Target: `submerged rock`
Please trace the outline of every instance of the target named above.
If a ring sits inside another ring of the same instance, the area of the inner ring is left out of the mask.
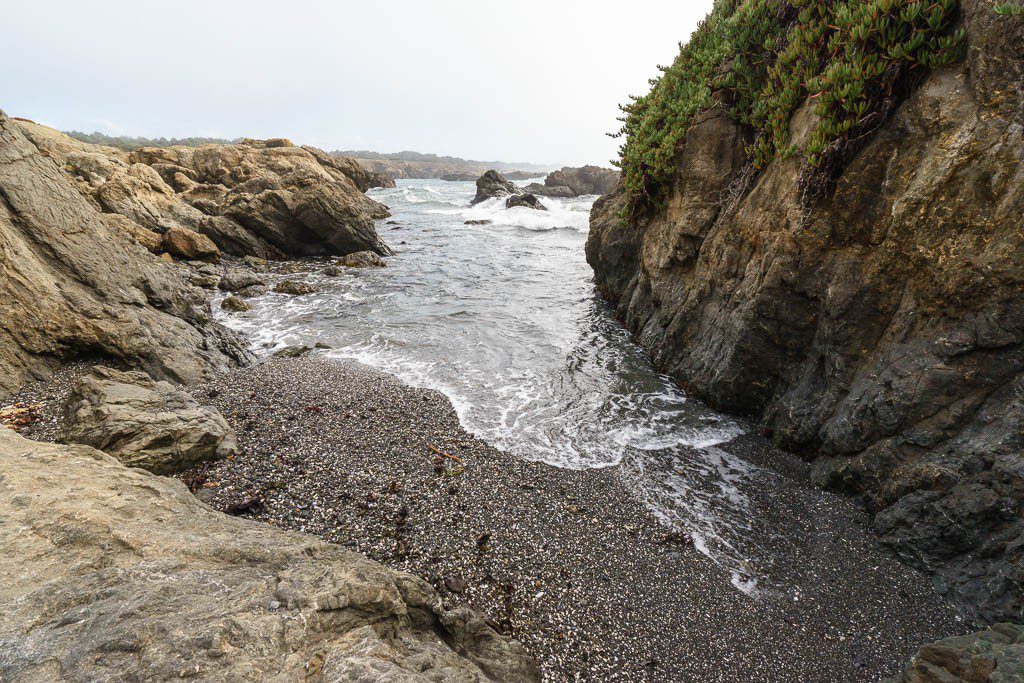
[[[313,347],[306,345],[291,345],[282,348],[276,351],[272,355],[276,358],[298,358],[307,355],[313,351]]]
[[[547,207],[533,194],[521,194],[510,197],[506,202],[506,208],[509,209],[517,207],[529,208],[534,210],[547,211]]]
[[[521,189],[514,183],[506,178],[495,170],[489,170],[476,180],[477,193],[471,202],[471,206],[493,198],[504,197],[521,193]]]
[[[472,220],[467,220],[463,223],[466,225],[476,225],[480,226],[493,224],[493,221],[488,219],[474,219]]]
[[[294,280],[285,280],[274,286],[273,291],[277,293],[292,295],[305,295],[314,293],[318,291],[316,287],[310,284]]]
[[[382,268],[387,266],[386,262],[379,256],[373,252],[365,251],[348,255],[337,263],[341,265],[352,268],[373,268],[377,267]]]
[[[251,305],[238,296],[233,295],[229,295],[220,304],[221,309],[230,312],[245,312],[251,310]]]
[[[60,438],[65,442],[84,444],[102,449],[128,466],[138,467],[160,474],[176,474],[208,460],[222,458],[237,450],[237,441],[234,433],[216,409],[199,405],[190,395],[167,382],[155,381],[143,372],[125,372],[97,366],[74,387],[66,407],[65,425]]]
[[[445,610],[436,592],[420,578],[393,571],[352,552],[305,535],[218,513],[198,501],[181,482],[126,467],[110,456],[86,446],[61,446],[30,441],[0,428],[0,543],[6,552],[0,553],[0,603],[6,607],[0,633],[4,654],[0,661],[0,678],[7,680],[169,680],[191,675],[205,680],[339,680],[420,681],[538,681],[538,670],[519,644],[501,636],[469,609]]]

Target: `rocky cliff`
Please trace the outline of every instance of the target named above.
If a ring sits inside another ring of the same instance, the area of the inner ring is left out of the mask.
[[[178,381],[196,381],[249,356],[238,339],[210,320],[205,299],[185,284],[173,268],[146,251],[124,227],[120,216],[102,213],[66,172],[25,137],[20,126],[0,112],[0,397],[11,393],[31,377],[45,376],[64,360],[79,355],[103,355],[135,365],[157,376]],[[102,159],[82,156],[80,163],[106,163],[106,154],[72,147],[65,150],[67,154],[102,154]],[[117,159],[116,149],[109,158]]]
[[[901,102],[889,100],[884,123],[864,135],[824,195],[807,195],[803,154],[781,154],[758,170],[750,164],[747,146],[754,141],[751,129],[714,98],[692,120],[672,154],[675,170],[663,205],[647,214],[631,214],[625,186],[595,203],[587,252],[599,289],[660,368],[672,374],[691,393],[721,408],[758,414],[774,441],[811,459],[817,483],[861,497],[872,512],[878,535],[907,561],[933,574],[936,587],[981,620],[1024,619],[1024,196],[1024,20],[996,14],[988,1],[966,0],[959,6],[959,23],[966,31],[966,57],[955,65],[934,69]],[[789,119],[789,138],[797,151],[809,147],[817,115],[810,101]]]
[[[0,627],[0,679],[54,681],[199,679],[204,680],[537,681],[537,671],[520,645],[497,634],[469,609],[445,610],[437,593],[423,579],[391,571],[357,554],[303,535],[223,515],[198,502],[181,482],[123,466],[113,458],[86,446],[59,446],[32,442],[0,427],[0,529],[3,623]]]
[[[85,198],[101,212],[120,216],[119,225],[145,244],[154,243],[165,248],[169,247],[158,238],[172,230],[200,233],[224,252],[240,256],[252,255],[264,258],[319,255],[342,255],[368,249],[384,256],[391,253],[376,233],[374,220],[389,216],[387,208],[364,195],[376,178],[353,159],[332,156],[314,147],[299,147],[287,140],[243,140],[233,144],[141,148],[130,152],[81,142],[52,129],[22,120],[16,124],[43,155],[52,159],[74,182]]]

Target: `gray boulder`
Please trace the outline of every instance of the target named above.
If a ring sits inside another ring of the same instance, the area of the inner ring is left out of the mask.
[[[172,474],[186,470],[208,460],[225,457],[237,449],[237,438],[222,416],[214,408],[200,406],[190,395],[167,382],[155,381],[143,372],[125,372],[97,366],[74,387],[65,409],[65,423],[61,436],[64,442],[85,444],[105,451],[127,465],[142,468],[158,474]]]
[[[517,207],[521,207],[543,211],[547,211],[547,209],[534,194],[520,194],[509,197],[506,203],[506,208],[509,209]]]
[[[470,205],[475,205],[489,199],[519,194],[523,191],[516,184],[506,178],[495,170],[489,170],[482,175],[476,182],[477,192]]]
[[[1010,623],[999,623],[988,629],[963,636],[950,637],[921,647],[903,673],[897,678],[889,679],[889,683],[928,683],[979,682],[989,681],[996,683],[1024,680],[1024,626]]]
[[[309,536],[218,513],[198,501],[180,481],[125,467],[114,458],[86,446],[64,446],[31,441],[0,428],[0,547],[0,604],[5,608],[0,630],[0,679],[7,681],[102,680],[167,681],[186,677],[207,681],[434,681],[438,683],[539,680],[538,672],[521,645],[494,632],[480,616],[464,608],[447,611],[436,592],[422,579],[386,568],[355,553]]]
[[[273,292],[295,296],[311,294],[317,292],[317,288],[310,284],[294,280],[286,280],[275,285]]]
[[[266,284],[261,278],[254,273],[242,270],[233,270],[224,274],[219,281],[218,288],[224,291],[233,292],[237,292],[247,288]]]

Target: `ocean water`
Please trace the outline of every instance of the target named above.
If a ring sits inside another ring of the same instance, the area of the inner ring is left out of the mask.
[[[385,269],[347,270],[343,276],[301,275],[321,288],[319,293],[297,298],[272,293],[254,300],[251,313],[220,316],[225,324],[245,334],[258,352],[269,353],[288,344],[330,344],[329,356],[354,359],[395,375],[411,385],[439,390],[451,400],[465,429],[493,445],[528,459],[568,468],[597,468],[618,465],[636,493],[668,527],[689,533],[698,549],[732,572],[734,585],[748,592],[755,590],[757,575],[752,569],[744,533],[749,515],[744,487],[753,485],[751,466],[717,447],[742,433],[740,425],[688,397],[667,377],[657,373],[594,290],[591,270],[583,257],[590,209],[596,197],[565,199],[541,198],[549,210],[505,209],[503,199],[468,207],[475,190],[474,183],[403,179],[396,188],[371,190],[370,196],[390,207],[394,217],[377,225],[382,238],[396,251]],[[469,220],[491,220],[489,225],[466,225]]]

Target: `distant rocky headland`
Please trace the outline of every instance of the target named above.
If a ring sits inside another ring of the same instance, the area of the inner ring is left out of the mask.
[[[334,151],[333,155],[353,158],[370,171],[386,175],[394,179],[423,179],[474,180],[487,170],[499,170],[510,179],[521,180],[539,177],[554,169],[550,166],[522,162],[518,163],[494,161],[489,162],[468,160],[454,157],[414,152],[402,152],[391,154],[385,154],[360,150],[352,151]]]

